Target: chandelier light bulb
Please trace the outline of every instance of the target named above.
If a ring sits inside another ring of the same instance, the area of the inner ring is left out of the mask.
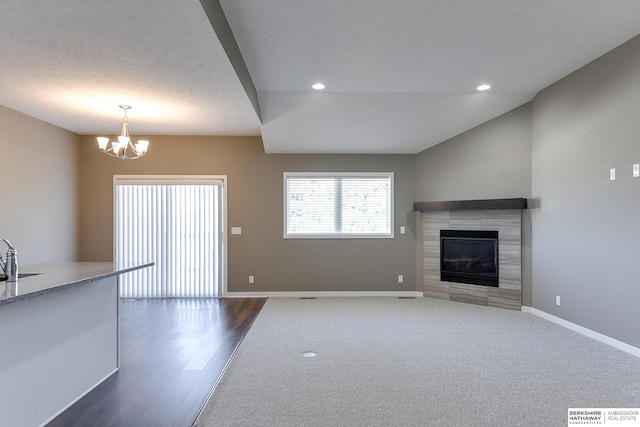
[[[140,140],[136,143],[136,147],[137,151],[145,155],[148,149],[149,141],[145,140]]]
[[[99,149],[104,151],[105,150],[107,149],[109,142],[109,138],[105,137],[97,137]]]

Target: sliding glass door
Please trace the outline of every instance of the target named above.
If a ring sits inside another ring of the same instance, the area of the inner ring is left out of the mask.
[[[116,176],[114,180],[115,218],[115,236],[114,249],[116,262],[155,262],[155,267],[122,275],[120,283],[120,296],[124,298],[209,297],[220,296],[223,279],[224,258],[223,219],[224,180],[219,177],[128,177]]]

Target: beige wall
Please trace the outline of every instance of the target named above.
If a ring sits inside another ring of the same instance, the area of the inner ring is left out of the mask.
[[[16,248],[20,265],[42,262],[73,261],[76,256],[76,149],[78,142],[77,135],[13,110],[0,106],[0,161],[2,172],[2,181],[0,185],[0,237],[10,240]],[[5,254],[6,248],[3,242],[0,246],[0,253]]]
[[[259,137],[245,137],[149,136],[151,143],[148,155],[141,159],[126,162],[105,156],[98,151],[93,137],[83,137],[80,152],[80,258],[87,261],[112,260],[113,175],[145,174],[152,175],[177,175],[196,174],[228,176],[228,227],[242,227],[243,235],[228,235],[229,291],[238,292],[295,291],[416,291],[415,260],[415,214],[411,211],[415,189],[415,161],[412,155],[293,155],[265,154]],[[285,171],[387,171],[395,173],[395,221],[396,237],[392,239],[283,239],[283,175]],[[402,225],[407,226],[407,234],[399,235],[398,228]],[[397,284],[398,274],[404,274],[404,284]],[[255,275],[255,284],[248,284],[248,275]]]
[[[631,178],[631,164],[640,162],[638,146],[640,97],[640,37],[635,38],[544,90],[532,102],[414,156],[269,155],[265,155],[259,138],[223,137],[150,137],[152,144],[148,157],[127,163],[99,154],[94,139],[77,135],[0,106],[0,160],[3,166],[2,203],[0,210],[0,235],[15,242],[21,263],[75,260],[112,260],[112,178],[114,174],[227,174],[229,226],[243,226],[242,236],[229,236],[229,287],[230,291],[411,290],[421,289],[421,263],[416,262],[416,235],[421,235],[411,203],[415,201],[526,197],[533,201],[532,208],[523,214],[523,303],[635,346],[640,346],[636,325],[640,322],[636,301],[640,298],[637,265],[640,225],[636,207],[640,198],[640,178]],[[330,171],[395,171],[396,205],[395,226],[408,225],[408,234],[385,240],[283,240],[282,235],[282,171]],[[617,181],[607,180],[610,166],[618,169]],[[405,284],[397,284],[397,274],[405,274]],[[254,286],[247,283],[248,274],[257,277]],[[562,306],[555,306],[555,295],[562,296]]]

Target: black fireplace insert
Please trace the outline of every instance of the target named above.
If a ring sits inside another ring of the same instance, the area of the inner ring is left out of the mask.
[[[456,230],[440,230],[440,249],[441,256],[440,261],[441,281],[464,283],[499,287],[498,231]]]

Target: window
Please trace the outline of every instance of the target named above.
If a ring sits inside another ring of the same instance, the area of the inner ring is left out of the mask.
[[[223,266],[223,204],[224,178],[212,176],[177,176],[169,177],[139,176],[115,176],[114,180],[115,212],[115,230],[114,259],[118,262],[156,262],[152,268],[140,270],[122,275],[119,279],[121,298],[205,297],[215,297],[219,295],[222,282]]]
[[[284,172],[284,238],[393,238],[393,173],[298,173]]]

